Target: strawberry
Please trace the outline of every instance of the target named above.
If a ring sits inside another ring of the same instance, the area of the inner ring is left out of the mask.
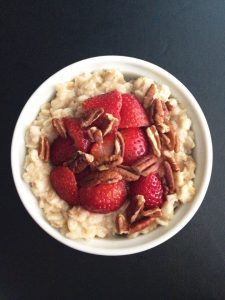
[[[74,144],[76,148],[76,150],[79,150],[85,152],[89,149],[90,143],[86,130],[82,129],[80,124],[80,120],[72,118],[63,118],[63,122],[69,136],[74,140]]]
[[[101,127],[101,123],[104,118],[105,113],[107,113],[111,114],[115,117],[120,121],[120,112],[122,105],[122,97],[120,93],[116,90],[103,94],[90,98],[83,102],[83,108],[85,111],[91,109],[98,108],[102,108],[104,109],[104,113],[95,123],[96,125]],[[116,128],[116,126],[113,127]]]
[[[144,155],[148,153],[148,144],[146,140],[145,136],[141,128],[128,128],[126,129],[121,129],[120,131],[123,137],[125,145],[124,158],[124,164],[131,165],[135,160]]]
[[[133,198],[137,195],[143,195],[145,199],[145,209],[152,209],[161,206],[163,201],[163,190],[161,181],[159,177],[156,173],[151,173],[146,177],[140,177],[140,179],[135,182],[132,182],[130,186],[130,191]]]
[[[69,137],[65,139],[59,136],[53,142],[50,147],[50,160],[54,165],[58,165],[71,159],[74,155],[76,151],[73,140]]]
[[[58,166],[51,171],[50,176],[50,181],[55,191],[61,199],[65,200],[69,205],[74,205],[78,204],[77,199],[77,184],[75,176],[73,172],[67,167],[62,166]]]
[[[113,154],[114,148],[115,135],[113,134],[109,134],[107,135],[106,135],[101,143],[94,143],[91,148],[90,153],[94,156],[95,160],[100,160],[106,157],[108,157]]]
[[[125,183],[121,180],[120,182],[108,184],[100,184],[95,186],[83,187],[79,189],[78,195],[81,206],[88,210],[92,212],[98,213],[102,213],[106,214],[119,209],[125,201],[127,194]]]
[[[144,109],[140,103],[133,95],[129,94],[123,94],[122,97],[122,107],[120,113],[121,119],[120,123],[119,128],[142,127],[149,126],[149,123],[148,118]]]

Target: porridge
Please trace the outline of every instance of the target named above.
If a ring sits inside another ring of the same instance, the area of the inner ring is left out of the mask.
[[[141,77],[127,82],[121,72],[114,70],[102,70],[91,73],[85,73],[68,82],[57,85],[55,97],[50,101],[41,106],[39,114],[27,130],[25,138],[27,151],[24,165],[23,178],[30,186],[34,195],[37,199],[44,216],[50,224],[68,238],[73,239],[91,239],[95,237],[105,238],[116,234],[131,237],[150,232],[158,226],[167,226],[174,215],[175,208],[192,200],[195,193],[194,181],[196,165],[191,152],[195,146],[194,139],[194,134],[191,128],[191,120],[177,99],[172,96],[169,87],[165,85],[159,85],[149,78]]]

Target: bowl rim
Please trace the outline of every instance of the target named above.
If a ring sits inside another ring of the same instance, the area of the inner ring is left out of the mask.
[[[205,117],[197,101],[188,89],[175,77],[167,71],[157,65],[141,59],[132,57],[115,55],[107,55],[103,56],[100,56],[88,58],[71,64],[59,70],[48,78],[34,91],[25,104],[18,118],[14,129],[11,146],[11,168],[15,185],[21,201],[29,214],[40,227],[52,237],[65,245],[77,250],[91,254],[109,256],[116,256],[133,254],[148,250],[168,240],[180,231],[193,217],[199,208],[205,196],[210,181],[213,161],[213,151],[210,131]],[[157,238],[143,245],[141,244],[129,248],[119,249],[103,249],[91,246],[91,247],[73,240],[68,239],[61,235],[57,235],[56,232],[51,230],[43,221],[35,217],[33,212],[29,209],[23,196],[22,190],[16,179],[16,164],[14,163],[16,159],[16,140],[17,132],[19,132],[20,128],[19,126],[21,122],[23,114],[33,97],[46,85],[55,77],[59,74],[65,72],[76,65],[80,65],[96,63],[101,63],[104,62],[114,62],[133,65],[146,68],[162,76],[165,76],[176,85],[178,89],[184,93],[186,97],[190,99],[195,108],[197,117],[204,128],[205,139],[207,146],[205,150],[206,160],[205,170],[206,170],[199,192],[199,197],[195,199],[195,202],[192,207],[182,219],[170,230]]]

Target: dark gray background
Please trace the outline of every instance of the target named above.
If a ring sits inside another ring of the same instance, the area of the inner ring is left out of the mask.
[[[158,299],[225,299],[225,244],[224,141],[225,91],[224,87],[225,53],[225,2],[217,0],[177,1],[90,1],[0,1],[1,75],[1,120],[2,136],[0,157],[1,161],[1,198],[0,277],[0,299],[131,299],[135,298]],[[204,111],[211,130],[214,147],[214,166],[210,186],[203,204],[191,222],[177,235],[162,245],[140,254],[124,257],[100,257],[83,253],[70,249],[49,237],[29,216],[23,207],[17,194],[12,180],[9,159],[11,137],[16,120],[27,99],[43,81],[62,67],[84,58],[108,54],[127,55],[147,60],[165,68],[183,82],[193,93]]]

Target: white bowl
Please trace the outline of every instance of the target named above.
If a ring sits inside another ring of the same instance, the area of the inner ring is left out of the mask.
[[[140,252],[154,247],[164,242],[173,236],[178,232],[189,222],[196,212],[203,201],[210,179],[212,167],[212,144],[209,129],[203,113],[195,98],[184,85],[168,72],[153,64],[139,59],[120,56],[103,56],[86,59],[70,65],[59,71],[45,81],[33,94],[27,102],[22,111],[17,122],[14,132],[11,149],[11,160],[13,176],[18,193],[26,209],[33,219],[50,235],[62,243],[74,249],[89,253],[101,255],[125,255]],[[82,73],[96,70],[114,68],[119,70],[128,77],[132,77],[145,76],[151,78],[159,83],[163,83],[169,86],[173,95],[183,104],[192,120],[195,135],[196,147],[194,151],[194,155],[197,162],[197,166],[195,183],[196,189],[196,194],[192,202],[181,206],[170,223],[168,227],[160,227],[146,235],[139,236],[133,239],[116,238],[112,239],[95,239],[90,241],[80,240],[69,240],[63,236],[47,222],[43,216],[37,200],[32,193],[29,185],[24,182],[21,175],[22,175],[25,154],[25,143],[24,138],[26,129],[29,125],[36,117],[42,104],[51,99],[54,93],[56,84],[70,80]]]

